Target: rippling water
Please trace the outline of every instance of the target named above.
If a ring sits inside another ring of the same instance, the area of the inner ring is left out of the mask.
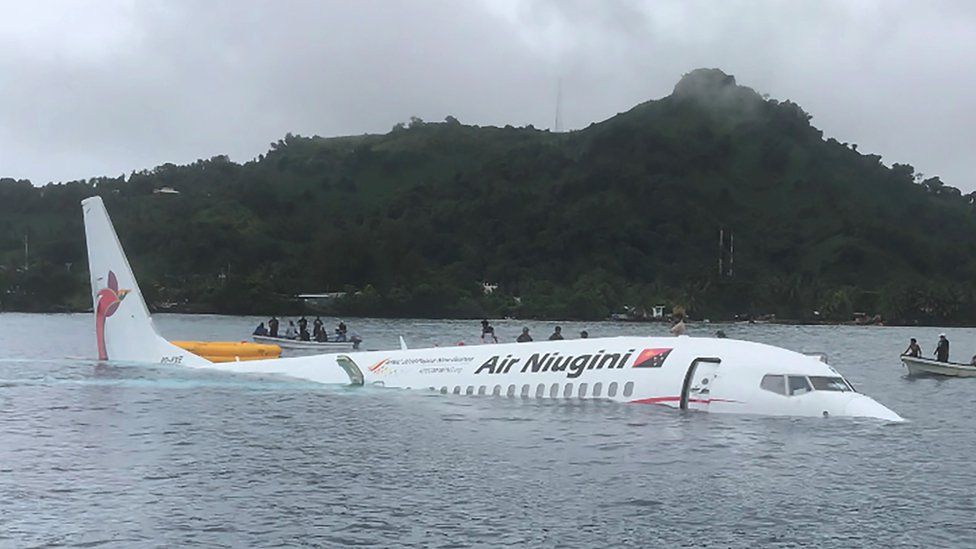
[[[0,546],[349,546],[353,545],[443,547],[496,545],[590,547],[971,546],[975,541],[976,379],[907,379],[897,357],[913,335],[930,351],[940,330],[948,333],[957,360],[976,354],[976,329],[693,325],[691,335],[706,335],[721,327],[731,337],[772,343],[796,350],[827,352],[831,361],[856,387],[911,420],[903,425],[844,419],[790,419],[684,413],[655,406],[448,396],[368,388],[351,389],[269,377],[234,375],[161,366],[109,365],[95,363],[91,318],[86,315],[0,315]],[[400,333],[414,346],[476,340],[478,322],[345,319],[374,348],[393,348]],[[156,323],[168,338],[239,339],[261,318],[160,315]],[[623,334],[663,335],[662,326],[562,323],[567,335],[586,328],[592,337]],[[514,339],[523,324],[501,321],[494,324],[502,339]],[[547,336],[552,323],[529,323],[537,339]]]

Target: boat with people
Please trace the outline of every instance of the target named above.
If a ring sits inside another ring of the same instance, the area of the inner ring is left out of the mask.
[[[93,196],[82,201],[99,360],[167,364],[237,373],[274,374],[321,383],[409,389],[462,396],[576,401],[593,400],[662,405],[686,411],[783,416],[876,418],[885,421],[903,421],[898,414],[854,388],[838,371],[820,359],[775,346],[729,338],[657,337],[608,337],[519,342],[465,346],[409,348],[401,338],[400,349],[328,353],[291,357],[218,363],[173,344],[158,333],[101,199]]]
[[[335,340],[323,341],[292,339],[283,337],[273,337],[269,335],[251,335],[254,342],[277,345],[283,349],[300,350],[314,350],[331,351],[358,350],[362,341],[361,338],[354,336],[345,341],[337,341]]]
[[[909,375],[914,376],[936,375],[940,376],[963,377],[976,377],[976,365],[946,362],[926,358],[903,355],[901,359],[908,370]]]

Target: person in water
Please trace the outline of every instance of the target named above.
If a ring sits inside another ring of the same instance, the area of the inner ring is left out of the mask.
[[[949,354],[949,342],[944,333],[939,335],[939,339],[935,353],[937,361],[942,362],[948,362]]]
[[[286,330],[285,334],[285,338],[290,339],[295,339],[297,335],[296,328],[294,322],[289,320],[289,324]]]
[[[532,342],[533,338],[529,334],[529,329],[526,327],[524,327],[520,336],[517,337],[516,341],[521,343],[524,342]]]
[[[263,322],[261,322],[254,331],[252,335],[262,336],[266,336],[268,335],[268,331]]]
[[[274,315],[268,322],[268,329],[270,337],[278,337],[279,321]]]
[[[916,357],[921,357],[922,352],[920,347],[917,342],[916,338],[910,338],[910,342],[908,347],[903,354],[903,356]]]
[[[583,339],[587,339],[588,337],[588,333],[586,330],[582,330],[580,333],[580,338]]]
[[[494,328],[489,325],[483,333],[482,332],[481,340],[483,344],[498,344],[498,339],[494,332]]]
[[[547,338],[551,341],[559,340],[563,340],[564,338],[561,332],[561,328],[560,326],[556,326],[553,333]]]
[[[320,317],[317,315],[313,323],[313,330],[312,334],[314,338],[318,341],[319,334],[323,331],[323,323]]]
[[[716,338],[727,338],[727,336],[725,332],[723,330],[719,329],[716,333]]]

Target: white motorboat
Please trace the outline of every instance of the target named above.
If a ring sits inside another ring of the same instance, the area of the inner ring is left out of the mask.
[[[951,376],[958,377],[976,377],[976,366],[973,365],[943,362],[925,358],[902,355],[901,359],[903,363],[907,368],[910,375],[916,376],[929,375]]]
[[[334,351],[354,350],[358,349],[362,339],[342,341],[328,341],[324,342],[312,341],[307,341],[277,337],[252,335],[252,338],[255,342],[279,345],[282,349],[303,350]]]

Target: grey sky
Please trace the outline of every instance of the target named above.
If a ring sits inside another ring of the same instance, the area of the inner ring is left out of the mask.
[[[697,67],[719,67],[760,92],[801,104],[827,136],[858,144],[860,152],[881,154],[886,164],[903,161],[966,191],[976,189],[969,149],[976,139],[976,2],[843,1],[807,2],[563,0],[405,1],[106,0],[22,1],[0,0],[0,177],[30,178],[35,184],[103,175],[115,176],[167,162],[185,163],[223,153],[240,162],[267,151],[268,144],[288,132],[326,136],[386,131],[413,115],[436,121],[450,114],[469,124],[553,126],[557,81],[562,80],[562,121],[566,129],[581,128],[649,99],[667,95],[681,75]]]

